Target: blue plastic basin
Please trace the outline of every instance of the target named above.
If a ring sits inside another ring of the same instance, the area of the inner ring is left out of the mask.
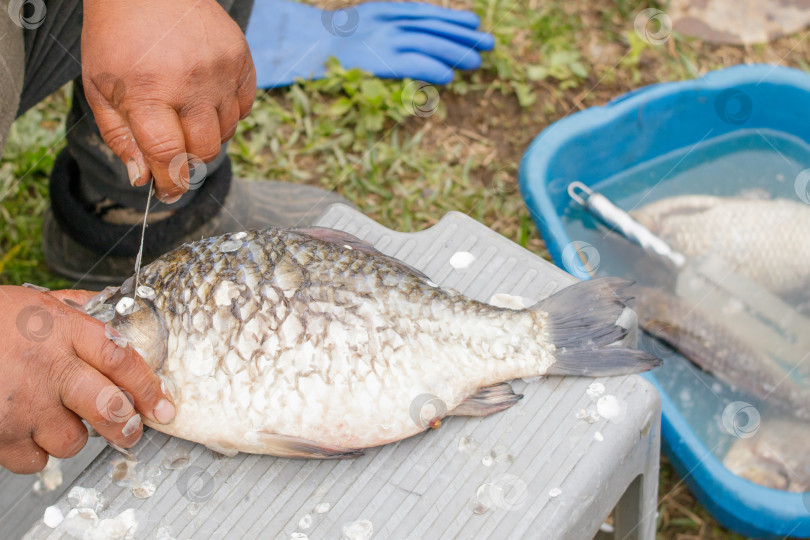
[[[637,169],[650,172],[634,176],[639,192],[659,186],[670,194],[695,192],[695,185],[677,186],[665,181],[672,171],[698,165],[705,156],[701,148],[717,148],[720,154],[735,146],[751,145],[759,137],[787,162],[790,177],[776,173],[777,181],[768,180],[768,191],[777,196],[798,196],[794,189],[795,168],[810,168],[810,107],[810,75],[797,70],[769,65],[735,66],[691,81],[653,85],[623,95],[602,107],[594,107],[557,121],[537,136],[521,160],[520,187],[525,201],[555,263],[572,271],[570,264],[563,264],[565,247],[572,243],[572,227],[563,217],[572,204],[565,187],[574,180],[609,191],[611,179]],[[728,471],[689,422],[653,372],[648,377],[661,393],[663,411],[662,430],[665,452],[700,502],[725,526],[750,537],[810,536],[810,494],[789,493],[756,485]],[[697,193],[733,194],[733,172]],[[629,200],[617,204],[628,208]],[[586,280],[589,276],[571,272]]]

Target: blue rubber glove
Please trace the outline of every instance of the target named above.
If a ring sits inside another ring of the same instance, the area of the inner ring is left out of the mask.
[[[334,55],[345,68],[360,68],[383,78],[412,78],[435,84],[445,84],[453,80],[453,69],[477,69],[481,62],[478,52],[494,48],[494,38],[489,34],[477,31],[480,21],[474,13],[418,3],[373,2],[331,11],[284,0],[256,0],[249,22],[246,35],[254,60],[259,88],[268,88],[291,85],[297,77],[318,79],[325,75],[324,61]]]

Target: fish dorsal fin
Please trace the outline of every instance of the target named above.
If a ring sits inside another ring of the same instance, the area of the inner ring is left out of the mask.
[[[354,249],[368,253],[382,255],[378,250],[369,243],[349,233],[339,230],[322,227],[316,227],[301,227],[289,229],[290,232],[303,235],[321,241],[336,244],[346,245]]]
[[[291,232],[312,238],[321,241],[346,246],[352,249],[379,257],[396,266],[424,280],[432,283],[429,277],[419,270],[395,258],[381,252],[369,243],[343,231],[321,227],[303,227],[299,228],[287,229]]]

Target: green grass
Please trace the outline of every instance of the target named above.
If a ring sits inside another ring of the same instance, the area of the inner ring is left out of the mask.
[[[41,235],[41,218],[48,204],[48,176],[57,152],[64,144],[64,117],[68,107],[69,88],[66,87],[26,114],[12,125],[0,164],[0,219],[4,225],[0,229],[0,284],[18,284],[29,282],[55,288],[69,286],[68,282],[52,275],[44,265],[39,239]]]
[[[538,254],[548,256],[517,191],[517,168],[521,155],[535,135],[552,122],[578,110],[601,103],[641,85],[695,77],[712,69],[749,61],[779,62],[807,70],[810,45],[799,36],[787,37],[770,46],[748,48],[710,45],[676,35],[662,46],[648,45],[633,33],[633,16],[650,3],[625,0],[601,3],[580,1],[457,0],[451,5],[475,10],[497,39],[497,50],[484,56],[484,66],[476,72],[459,75],[451,85],[438,89],[438,108],[429,115],[414,115],[414,107],[424,106],[425,94],[414,94],[412,81],[381,81],[355,70],[346,70],[333,63],[326,80],[296,84],[290,88],[260,93],[252,115],[243,121],[230,149],[238,175],[303,182],[335,189],[380,223],[403,232],[424,229],[452,210],[464,212]],[[41,217],[47,205],[47,177],[57,151],[64,145],[62,122],[70,102],[65,88],[15,122],[0,164],[0,284],[19,284],[26,281],[53,287],[70,285],[52,276],[44,265],[39,244]],[[660,538],[733,538],[698,505],[664,460],[661,473]]]

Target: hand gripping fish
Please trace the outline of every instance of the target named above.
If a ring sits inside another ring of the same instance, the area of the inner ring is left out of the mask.
[[[84,310],[109,325],[108,332],[119,344],[133,346],[161,377],[177,405],[176,419],[169,425],[146,424],[168,434],[197,442],[230,456],[239,451],[287,457],[340,458],[360,455],[362,449],[397,441],[436,426],[445,415],[486,415],[506,409],[519,400],[505,380],[544,375],[607,376],[645,371],[659,365],[660,360],[641,351],[612,346],[628,332],[615,324],[627,301],[619,293],[628,283],[611,277],[575,284],[525,310],[500,309],[439,287],[423,274],[350,235],[329,229],[309,228],[241,232],[185,244],[141,269],[138,291],[133,278],[92,298]]]

